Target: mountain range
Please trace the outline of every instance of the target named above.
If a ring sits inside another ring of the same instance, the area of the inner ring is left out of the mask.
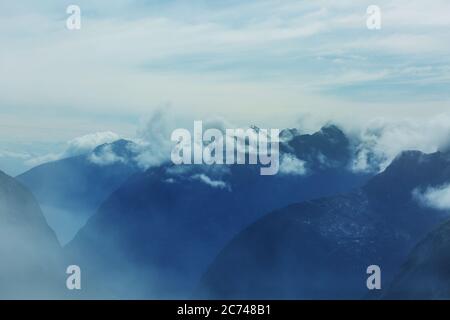
[[[299,201],[346,191],[367,181],[367,175],[352,173],[347,167],[351,156],[348,138],[336,126],[329,126],[312,135],[301,135],[286,131],[282,133],[284,140],[281,147],[281,158],[286,156],[306,164],[299,172],[290,172],[269,177],[259,175],[259,166],[239,165],[189,165],[178,166],[166,164],[133,176],[109,197],[69,244],[67,250],[74,261],[78,261],[93,277],[88,281],[93,287],[87,287],[86,292],[95,296],[107,293],[113,297],[151,297],[177,298],[189,295],[215,256],[236,234],[271,210]]]
[[[218,256],[207,271],[196,291],[196,297],[218,299],[360,299],[376,296],[366,288],[366,268],[371,265],[379,265],[382,271],[382,287],[388,286],[411,250],[419,240],[437,225],[449,217],[442,211],[424,207],[414,199],[414,190],[419,187],[439,186],[450,181],[450,155],[445,153],[424,154],[419,152],[403,152],[385,171],[375,176],[363,187],[352,192],[295,204],[265,216],[237,235]],[[426,248],[418,251],[430,253]],[[414,275],[409,278],[414,285]]]
[[[136,146],[133,142],[125,140],[118,141],[98,146],[91,152],[81,155],[62,159],[40,165],[16,177],[16,179],[29,188],[37,198],[47,220],[56,233],[60,241],[63,245],[70,241],[78,231],[106,198],[132,175],[142,170],[134,159],[136,155]]]
[[[449,264],[450,229],[449,212],[426,204],[417,195],[419,191],[450,184],[450,152],[423,153],[418,151],[403,151],[382,173],[356,173],[349,168],[354,157],[351,140],[337,127],[330,125],[313,134],[300,134],[295,128],[281,131],[280,172],[273,176],[261,176],[258,165],[177,165],[167,162],[144,170],[138,161],[139,151],[135,143],[125,140],[99,146],[91,152],[38,166],[13,179],[0,171],[0,298],[121,298],[292,299],[395,299],[399,298],[450,299],[450,291],[446,268]],[[77,264],[82,270],[83,290],[69,293],[65,287],[66,266]],[[368,265],[381,266],[383,291],[369,291],[366,286]]]

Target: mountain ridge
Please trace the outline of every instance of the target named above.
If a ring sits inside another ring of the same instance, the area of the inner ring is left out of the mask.
[[[40,204],[48,221],[56,232],[62,244],[67,243],[107,197],[132,175],[142,170],[134,160],[135,153],[133,149],[134,143],[130,141],[121,139],[114,142],[97,146],[92,152],[43,164],[31,169],[15,178],[22,183],[34,193]]]
[[[87,268],[96,274],[97,283],[92,290],[96,290],[110,282],[110,276],[101,273],[102,265],[116,265],[118,270],[127,260],[123,268],[130,279],[139,272],[142,276],[141,281],[155,284],[153,289],[140,287],[128,293],[122,288],[128,284],[114,285],[113,295],[135,298],[145,297],[172,298],[186,297],[219,250],[237,233],[269,210],[300,200],[345,191],[367,179],[367,175],[355,174],[349,171],[346,163],[341,166],[318,167],[317,171],[311,171],[307,174],[280,174],[273,176],[260,176],[258,165],[190,165],[176,166],[169,163],[132,176],[103,203],[97,212],[79,232],[67,247],[67,252]],[[341,142],[345,153],[348,139],[337,139],[324,144],[325,148]],[[320,148],[311,148],[314,154],[309,158],[318,161],[315,156]],[[322,142],[328,139],[321,136]],[[100,233],[103,239],[97,238]]]
[[[450,159],[447,154],[437,153],[427,155],[419,152],[406,151],[398,156],[386,170],[370,179],[365,186],[352,192],[291,205],[265,216],[236,236],[219,254],[202,279],[195,293],[194,298],[231,299],[360,299],[370,294],[365,285],[366,276],[365,269],[372,264],[381,265],[383,274],[383,285],[389,284],[408,253],[422,237],[446,218],[438,211],[423,207],[414,201],[411,191],[418,186],[439,184],[450,179],[450,175],[442,175],[441,165],[445,164],[446,172],[450,172]],[[401,196],[399,201],[396,196],[391,198],[391,193]]]

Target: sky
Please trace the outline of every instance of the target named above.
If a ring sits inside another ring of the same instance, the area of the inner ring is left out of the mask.
[[[169,109],[172,115],[186,122],[214,117],[222,117],[240,126],[252,124],[270,128],[293,126],[311,127],[328,120],[349,127],[363,125],[381,117],[389,121],[429,121],[449,112],[450,56],[450,1],[444,0],[296,1],[292,0],[154,1],[125,0],[109,1],[34,1],[18,0],[0,2],[0,169],[15,174],[33,164],[33,158],[52,154],[61,154],[70,142],[77,138],[101,132],[112,133],[122,137],[135,137],[143,120],[159,109]],[[72,3],[81,8],[81,30],[68,30],[66,26],[66,9]],[[377,5],[381,10],[381,30],[369,30],[366,25],[368,17],[366,10],[369,5]]]

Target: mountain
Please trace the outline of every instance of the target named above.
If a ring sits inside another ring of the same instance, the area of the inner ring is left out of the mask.
[[[409,256],[386,293],[383,297],[385,299],[405,299],[428,300],[450,300],[450,222],[447,222],[429,234],[416,246]]]
[[[432,186],[439,186],[450,181],[450,154],[437,152],[429,155],[412,151],[404,152],[383,172],[375,176],[363,187],[353,192],[295,204],[268,214],[237,235],[216,258],[204,276],[195,294],[195,298],[232,299],[356,299],[375,297],[377,292],[369,292],[366,286],[367,275],[366,270],[369,265],[379,265],[382,271],[382,289],[388,285],[409,252],[423,236],[446,218],[443,212],[421,206],[413,196],[414,189]]]
[[[56,232],[60,242],[64,244],[71,240],[75,234],[108,196],[133,174],[142,171],[134,159],[136,154],[134,143],[126,140],[119,140],[113,143],[100,145],[91,152],[87,154],[63,159],[38,166],[20,175],[15,178],[29,188],[37,198],[50,225]]]
[[[291,129],[283,130],[280,134],[281,140],[288,142],[281,145],[281,151],[295,155],[297,158],[306,162],[310,169],[315,170],[322,170],[327,168],[340,167],[345,167],[351,159],[352,155],[350,151],[350,142],[344,133],[336,125],[329,125],[324,127],[319,131],[313,134],[301,134],[295,129]]]
[[[282,156],[287,156],[291,161],[304,163],[306,167],[298,172],[292,170],[272,176],[261,176],[258,165],[188,165],[178,166],[167,164],[133,176],[129,179],[106,200],[66,248],[67,254],[84,269],[90,278],[84,292],[91,297],[150,298],[180,298],[189,296],[200,278],[221,248],[239,232],[258,219],[266,212],[291,203],[348,190],[364,183],[368,177],[350,172],[347,168],[348,161],[351,157],[348,138],[336,127],[327,127],[313,135],[301,135],[288,131],[283,131]]]
[[[61,264],[61,249],[54,233],[47,224],[34,196],[22,185],[12,178],[0,171],[0,299],[20,299],[53,298],[58,297],[65,283],[64,278],[64,269]]]

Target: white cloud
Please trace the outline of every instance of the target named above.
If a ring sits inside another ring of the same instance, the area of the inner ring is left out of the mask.
[[[247,126],[251,120],[266,127],[286,127],[300,114],[353,124],[382,115],[397,119],[407,116],[418,118],[448,109],[448,95],[445,90],[450,80],[449,60],[450,2],[443,0],[401,0],[393,1],[381,0],[376,3],[382,10],[382,29],[378,32],[368,31],[365,23],[367,7],[372,1],[355,2],[350,0],[330,1],[269,0],[236,2],[195,1],[195,6],[178,1],[154,4],[124,0],[106,4],[100,1],[77,1],[82,9],[82,29],[72,33],[65,28],[65,8],[57,1],[36,2],[23,0],[20,5],[12,1],[0,3],[0,41],[7,50],[0,50],[0,69],[8,77],[0,77],[0,136],[29,141],[59,139],[66,140],[83,132],[101,131],[113,128],[122,135],[132,134],[132,121],[167,101],[174,106],[171,112],[204,119],[214,115],[226,115],[230,121]],[[391,127],[386,129],[378,143],[371,142],[375,127],[364,133],[365,145],[361,145],[354,167],[356,171],[371,169],[373,156],[382,170],[403,147],[432,150],[435,143],[418,137],[414,128],[411,143],[403,141],[409,134],[399,138]],[[138,161],[144,167],[156,165],[165,160],[168,146],[160,137],[169,131],[165,127],[161,133],[147,126],[139,136],[143,151]],[[54,153],[30,160],[35,163],[57,159],[65,155]],[[387,101],[372,103],[371,94],[375,97],[386,96]],[[390,144],[390,137],[400,140],[399,148]],[[144,134],[153,131],[151,140]]]
[[[175,129],[174,120],[168,115],[170,107],[166,107],[166,109],[161,108],[154,111],[148,119],[141,126],[138,130],[137,135],[136,144],[133,151],[137,153],[135,160],[137,161],[138,165],[145,169],[150,167],[157,166],[169,160],[172,147],[172,143],[170,139],[172,131]]]
[[[30,108],[49,109],[48,114],[54,114],[65,106],[74,114],[92,115],[101,118],[103,114],[145,114],[150,107],[170,100],[177,108],[194,112],[229,113],[233,121],[249,116],[272,115],[273,109],[294,112],[307,107],[321,114],[328,103],[314,90],[322,90],[334,86],[349,86],[389,79],[398,75],[398,70],[392,67],[398,60],[405,64],[416,64],[410,54],[420,51],[426,63],[442,66],[447,63],[443,58],[450,49],[448,38],[448,2],[440,0],[426,1],[378,1],[383,13],[383,27],[378,34],[365,29],[365,12],[367,1],[356,4],[351,1],[278,1],[274,0],[219,3],[202,1],[190,6],[178,1],[158,5],[158,10],[134,1],[121,1],[117,4],[79,0],[83,15],[82,29],[78,32],[70,32],[65,29],[65,7],[54,0],[37,5],[34,1],[21,1],[21,6],[11,2],[0,4],[0,42],[9,49],[0,52],[0,69],[9,76],[0,79],[0,104],[14,106],[13,113]],[[337,67],[326,64],[314,66],[311,60],[331,53],[337,53],[333,60],[342,62]],[[443,69],[434,71],[430,78],[447,80],[449,72]],[[373,56],[378,53],[394,56],[396,60],[383,60]],[[334,110],[346,105],[341,101],[332,100]],[[33,120],[37,113],[25,113],[28,123],[32,115]],[[345,57],[358,56],[365,58],[350,61]],[[41,127],[48,127],[53,121],[47,120]],[[261,111],[256,115],[250,112],[256,108]],[[368,111],[360,106],[359,111],[364,114]],[[421,78],[416,75],[412,80]]]
[[[73,139],[67,142],[65,150],[59,153],[51,153],[30,158],[24,162],[29,166],[36,166],[47,162],[56,161],[61,159],[80,155],[87,154],[92,151],[97,147],[103,144],[111,143],[121,138],[120,136],[110,131],[105,132],[100,132],[84,135]],[[108,160],[106,155],[104,156],[107,158],[103,158],[104,161]],[[102,159],[98,158],[97,160],[99,161]]]
[[[25,161],[25,164],[30,167],[32,167],[40,165],[45,163],[50,162],[56,161],[62,158],[64,153],[51,153],[34,157],[33,157]]]
[[[14,158],[18,159],[25,160],[30,158],[30,155],[26,153],[17,152],[5,150],[0,150],[0,158]]]
[[[308,172],[305,166],[306,162],[297,158],[293,155],[289,154],[283,154],[281,158],[281,162],[279,170],[280,174],[291,175],[304,175]]]
[[[397,121],[393,120],[379,119],[368,124],[361,132],[357,138],[358,142],[356,148],[355,158],[352,167],[354,171],[382,171],[391,163],[393,159],[403,151],[410,150],[417,150],[426,153],[432,153],[437,151],[446,149],[450,141],[450,114],[442,114],[428,119]]]
[[[193,175],[192,178],[203,182],[204,183],[212,187],[212,188],[227,189],[229,190],[230,188],[226,182],[219,180],[212,180],[211,178],[204,174],[195,174],[197,175]]]
[[[432,208],[440,210],[450,210],[450,183],[442,186],[434,188],[430,187],[424,191],[420,191],[420,189],[415,189],[413,192],[413,197],[423,205]]]
[[[101,148],[98,153],[91,153],[89,156],[89,161],[90,161],[95,164],[102,166],[109,165],[119,162],[126,163],[127,161],[128,160],[115,154],[113,150],[112,149],[111,145],[106,145]]]
[[[170,177],[175,178],[191,175],[195,175],[195,172],[201,171],[204,175],[212,176],[219,180],[226,176],[230,175],[231,173],[230,167],[227,165],[176,165],[170,166],[166,169],[166,172]]]
[[[68,146],[64,153],[64,156],[74,156],[88,153],[95,149],[97,146],[108,143],[111,143],[120,139],[119,135],[110,131],[105,132],[100,132],[89,134],[73,139],[68,142]]]

